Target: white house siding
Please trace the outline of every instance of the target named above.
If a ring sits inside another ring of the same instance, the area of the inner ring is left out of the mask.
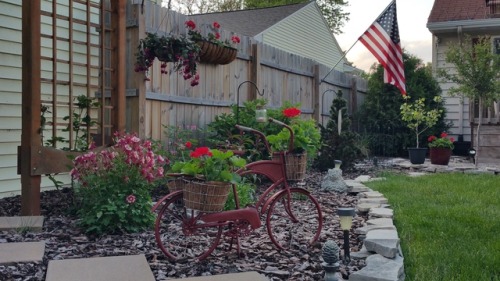
[[[451,87],[456,86],[454,83],[443,83],[441,78],[437,78],[440,84],[445,100],[445,107],[447,111],[446,120],[454,123],[449,134],[456,138],[460,135],[463,135],[465,141],[471,141],[471,132],[469,110],[469,100],[466,98],[463,99],[463,105],[459,96],[449,97],[448,92]],[[439,33],[434,38],[433,57],[434,55],[434,69],[436,74],[437,69],[446,69],[449,71],[453,71],[453,65],[446,63],[445,58],[446,51],[450,45],[459,43],[459,37],[457,33]],[[486,35],[483,33],[476,33],[472,33],[473,36]],[[499,34],[489,34],[495,37],[500,36],[500,32]]]
[[[282,49],[288,52],[310,58],[322,64],[332,67],[340,60],[342,52],[336,40],[329,29],[320,11],[315,3],[311,3],[282,21],[274,25],[270,28],[262,32],[262,42],[271,46]],[[343,70],[343,63],[339,63],[336,68],[341,71]],[[314,48],[310,47],[314,44]]]
[[[20,193],[21,186],[20,177],[17,173],[17,148],[20,144],[22,118],[21,114],[22,68],[21,54],[22,48],[21,40],[22,36],[22,13],[21,9],[22,1],[16,0],[0,0],[0,197]],[[73,50],[74,54],[72,59],[76,62],[86,64],[87,52],[86,47],[73,44]],[[73,34],[74,40],[86,42],[86,26],[74,23],[73,28]],[[86,84],[86,67],[74,66],[73,82]],[[58,58],[69,61],[69,42],[57,41]],[[64,63],[57,63],[57,80],[69,81],[69,67]],[[58,20],[57,37],[69,38],[68,21]],[[42,47],[41,52],[42,56],[52,57],[52,39],[42,38]],[[86,19],[86,7],[75,2],[72,16],[82,20]],[[52,35],[52,18],[42,16],[42,34]],[[52,61],[42,61],[42,78],[52,79]],[[69,86],[58,85],[57,89],[59,101],[68,102],[69,92]],[[42,100],[51,100],[52,86],[48,84],[42,83]],[[69,15],[68,1],[63,4],[59,0],[57,14]],[[61,119],[69,113],[67,106],[58,106],[58,122],[65,122]],[[98,65],[99,50],[95,48],[91,51],[91,65]],[[86,87],[73,86],[73,97],[87,93]],[[52,12],[52,1],[41,1],[42,10]],[[92,70],[92,85],[98,85],[98,70]],[[54,186],[48,179],[42,178],[42,188],[49,188]],[[92,21],[99,22],[98,9],[92,8]],[[97,31],[92,30],[92,43],[98,44],[99,40]],[[69,176],[61,175],[57,178],[69,184]],[[46,134],[50,134],[51,127],[47,127]],[[47,120],[52,121],[49,114]],[[58,129],[64,129],[64,125]]]

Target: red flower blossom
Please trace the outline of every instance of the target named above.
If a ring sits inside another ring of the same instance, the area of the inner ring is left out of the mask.
[[[200,148],[196,148],[193,152],[190,153],[190,157],[195,158],[199,158],[203,156],[206,156],[211,157],[212,155],[212,153],[208,147],[198,147]]]
[[[292,118],[297,116],[301,114],[301,110],[293,107],[292,108],[288,108],[283,110],[283,115],[289,118]]]
[[[217,29],[220,28],[220,24],[217,22],[213,22],[213,27]]]
[[[215,35],[215,39],[219,40],[221,36],[219,32],[216,32]]]
[[[433,135],[428,137],[428,142],[431,142],[435,140],[437,138]]]
[[[233,43],[236,43],[234,44],[240,43],[240,38],[237,36],[232,36],[231,39]]]
[[[189,149],[190,148],[192,147],[192,143],[188,141],[185,143],[185,147]]]
[[[190,20],[189,20],[185,22],[186,27],[187,27],[192,30],[194,30],[196,27],[196,25],[194,21]]]
[[[126,202],[129,204],[131,204],[135,203],[136,199],[136,196],[132,194],[130,196],[129,194],[126,198]]]
[[[442,132],[440,136],[442,138],[444,138],[448,136],[449,135],[445,132]]]

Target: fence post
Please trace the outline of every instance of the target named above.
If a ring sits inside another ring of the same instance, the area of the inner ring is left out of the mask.
[[[320,69],[318,64],[315,64],[313,68],[314,77],[313,79],[313,83],[314,83],[312,96],[313,100],[312,102],[313,106],[313,117],[315,121],[319,123],[320,122],[320,118],[322,106],[320,103],[321,98],[320,95],[320,85],[321,81],[320,74]]]
[[[254,82],[257,86],[257,88],[255,87],[250,87],[249,89],[248,100],[255,100],[257,97],[257,89],[260,85],[260,80],[261,71],[260,73],[261,53],[261,45],[259,44],[252,44],[252,55],[250,67],[251,67],[250,72],[250,81]]]
[[[41,118],[41,28],[40,24],[41,16],[41,0],[22,1],[22,100],[22,124],[21,145],[18,151],[18,171],[21,175],[21,216],[27,216],[40,215],[40,192],[41,176],[33,174],[33,169],[36,169],[34,161],[34,154],[39,153],[41,144],[40,126]]]
[[[356,76],[352,76],[351,78],[351,82],[350,95],[349,111],[352,117],[357,111],[357,80]],[[359,131],[359,127],[358,120],[353,120],[352,124],[354,128],[350,128],[357,132]]]
[[[111,17],[111,24],[113,32],[111,41],[112,53],[111,60],[113,71],[112,70],[111,88],[111,103],[113,107],[112,121],[113,131],[125,131],[125,125],[126,103],[125,98],[126,66],[126,21],[126,2],[125,0],[111,1],[112,16]],[[105,91],[101,94],[105,95]]]
[[[135,17],[136,24],[126,29],[130,40],[127,57],[130,62],[130,65],[128,65],[127,80],[130,84],[129,88],[136,89],[136,97],[128,97],[127,101],[129,109],[130,119],[130,124],[128,124],[130,131],[137,132],[139,137],[143,138],[146,137],[145,122],[146,118],[145,114],[146,100],[145,98],[146,94],[146,88],[145,81],[146,77],[143,72],[134,72],[135,55],[136,49],[139,44],[140,39],[145,37],[146,32],[145,19],[143,8],[138,4],[128,6],[132,9],[128,15]],[[146,1],[144,9],[150,9],[150,3]]]

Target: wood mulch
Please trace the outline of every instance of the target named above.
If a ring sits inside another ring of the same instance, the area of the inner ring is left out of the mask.
[[[88,236],[77,225],[77,218],[69,213],[72,200],[72,192],[69,188],[43,192],[41,197],[42,215],[45,216],[44,231],[36,233],[30,232],[0,231],[0,243],[16,242],[45,241],[46,245],[45,255],[42,263],[20,263],[12,265],[0,265],[0,280],[44,280],[49,260],[141,254],[145,255],[157,280],[173,279],[194,276],[213,275],[246,271],[257,271],[265,274],[272,280],[322,280],[324,273],[321,263],[322,245],[328,240],[334,240],[342,249],[343,237],[335,212],[338,207],[355,207],[358,198],[353,194],[341,194],[318,191],[324,173],[311,172],[306,179],[306,186],[321,203],[324,219],[324,225],[320,240],[314,247],[298,249],[292,252],[278,252],[269,239],[264,226],[242,239],[243,257],[237,257],[236,251],[223,252],[222,255],[212,256],[202,262],[180,263],[170,263],[156,245],[153,230],[132,234],[106,235],[99,237]],[[15,216],[20,214],[20,196],[0,198],[0,216]],[[341,265],[340,271],[344,277],[364,266],[364,260],[354,260],[348,265]],[[362,244],[351,230],[350,251],[358,251]],[[367,218],[362,216],[355,216],[352,228],[362,227]],[[359,172],[344,173],[344,179],[352,179],[361,173]],[[155,192],[154,197],[158,198],[162,192]],[[245,249],[245,244],[253,246]]]

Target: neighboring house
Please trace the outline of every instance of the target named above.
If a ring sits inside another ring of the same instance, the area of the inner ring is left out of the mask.
[[[492,51],[500,55],[500,1],[496,0],[435,0],[432,10],[428,19],[427,27],[433,35],[432,63],[435,70],[443,68],[450,69],[451,65],[445,63],[445,53],[449,45],[460,43],[466,34],[475,37],[482,35],[490,35],[492,39]],[[463,137],[463,141],[471,141],[476,148],[475,132],[479,114],[477,106],[466,98],[462,104],[459,97],[450,97],[446,94],[453,84],[441,82],[441,87],[446,98],[447,120],[454,122],[450,133],[456,137]],[[497,102],[493,107],[483,111],[483,124],[480,143],[483,154],[479,154],[486,161],[500,161],[500,139],[499,106]]]
[[[343,52],[334,36],[330,30],[318,6],[315,1],[297,4],[280,6],[267,8],[253,9],[193,15],[188,16],[198,24],[212,24],[215,20],[220,24],[223,29],[240,34],[252,37],[257,41],[286,51],[295,54],[312,59],[320,63],[333,68],[336,63],[336,69],[340,71],[353,72],[353,67],[349,66],[344,58],[342,58]]]
[[[17,161],[18,147],[21,143],[21,135],[22,113],[21,107],[22,93],[22,62],[21,58],[22,46],[22,13],[21,9],[22,1],[16,0],[0,0],[0,196],[9,196],[11,192],[20,193],[20,177],[17,173]],[[70,90],[67,81],[69,81],[69,69],[60,62],[57,73],[57,78],[60,82],[58,88],[60,106],[57,107],[61,115],[67,113],[67,107],[61,103],[68,102],[68,94]],[[52,57],[52,40],[49,36],[52,32],[52,18],[42,16],[41,32],[47,36],[42,39],[41,55],[47,58]],[[68,27],[63,20],[58,20],[57,41],[58,50],[61,56],[69,60],[68,44],[65,40],[69,37]],[[80,67],[74,67],[72,78],[75,84],[71,89],[74,96],[86,94],[87,90],[84,70]],[[75,44],[72,59],[75,62],[81,63],[86,61],[87,55],[81,45]],[[47,59],[43,59],[41,68],[43,78],[52,77],[53,63]],[[68,1],[58,1],[57,8],[59,14],[69,13]],[[82,5],[75,5],[73,13],[75,17],[84,20],[86,13],[80,10],[86,8]],[[86,42],[86,33],[75,31],[72,33],[73,39],[82,42]],[[50,14],[52,7],[52,0],[42,0],[41,5],[43,10]],[[47,100],[50,96],[51,90],[47,84],[42,84],[42,99]],[[53,187],[52,183],[43,176],[42,187]],[[59,176],[58,179],[67,183],[69,182],[69,177]],[[98,61],[98,52],[93,52],[92,61]],[[98,43],[98,35],[95,31],[91,39]],[[98,72],[94,71],[93,77],[97,80]],[[50,112],[46,116],[50,122]],[[64,124],[57,129],[65,129]],[[96,4],[100,0],[92,0]],[[49,112],[54,110],[49,106]],[[51,130],[50,125],[45,128]],[[75,29],[82,28],[78,25]],[[97,14],[95,18],[99,19]]]

